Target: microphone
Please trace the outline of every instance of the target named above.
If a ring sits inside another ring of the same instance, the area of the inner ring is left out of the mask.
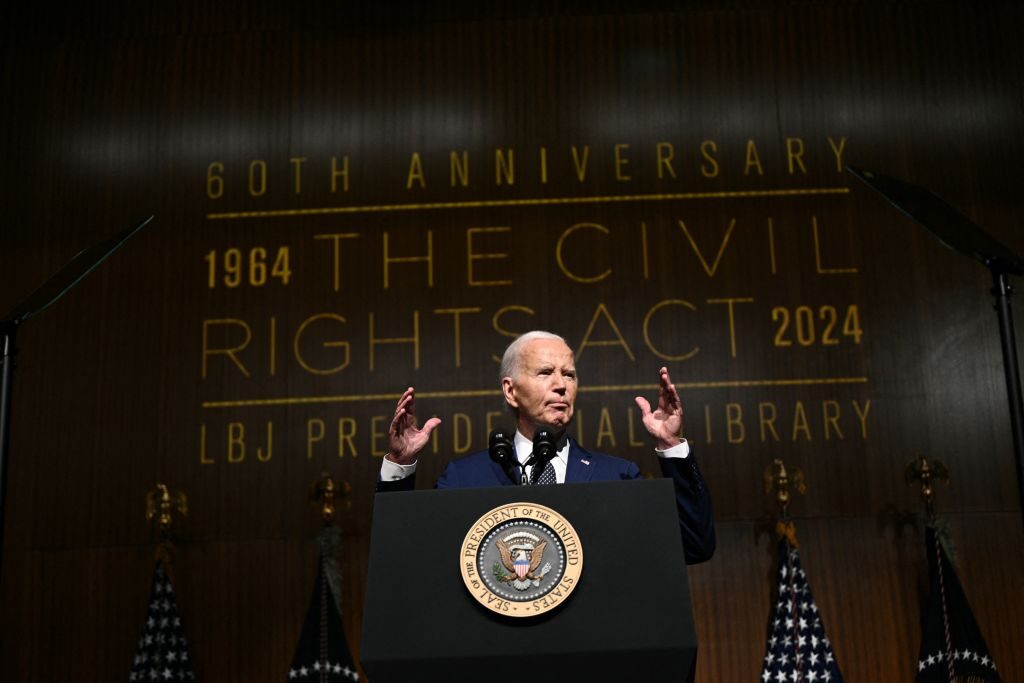
[[[531,475],[531,484],[535,484],[541,472],[549,461],[555,456],[558,450],[558,446],[554,434],[550,431],[546,429],[540,429],[535,432],[533,443],[533,453],[530,459],[533,465],[533,469]]]
[[[556,439],[553,433],[546,429],[540,429],[535,432],[533,443],[534,443],[534,454],[537,459],[545,462],[554,457],[557,451]]]
[[[509,477],[514,481],[513,472],[513,467],[518,464],[512,437],[506,431],[499,429],[492,431],[489,437],[489,453],[491,460],[500,465]]]

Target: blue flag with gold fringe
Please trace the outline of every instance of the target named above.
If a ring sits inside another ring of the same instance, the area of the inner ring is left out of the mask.
[[[334,562],[333,549],[337,544],[341,532],[332,527],[323,531],[318,539],[321,546],[317,576],[297,648],[287,676],[287,681],[315,681],[319,683],[330,683],[350,681],[359,681],[360,677],[355,666],[342,625],[339,604],[339,575]]]
[[[929,571],[929,594],[923,614],[921,644],[915,683],[997,683],[1001,681],[958,578],[940,539],[940,535],[932,525],[927,525],[925,534]]]

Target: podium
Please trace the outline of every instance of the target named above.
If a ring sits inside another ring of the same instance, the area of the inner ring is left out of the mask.
[[[361,661],[371,683],[394,681],[567,681],[683,681],[692,675],[697,649],[687,577],[672,483],[666,479],[524,487],[505,487],[376,493],[362,631]],[[511,618],[481,605],[469,592],[460,570],[464,540],[483,515],[496,508],[515,503],[541,505],[556,511],[573,526],[582,549],[582,570],[571,594],[553,609],[538,616]]]

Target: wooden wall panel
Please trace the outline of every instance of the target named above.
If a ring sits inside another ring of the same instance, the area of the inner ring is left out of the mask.
[[[611,3],[522,4],[512,11],[437,2],[410,9],[259,3],[240,10],[191,2],[100,13],[82,8],[5,8],[0,76],[1,166],[0,310],[7,310],[81,249],[150,212],[158,219],[73,292],[20,329],[2,574],[0,677],[13,680],[107,680],[125,675],[144,608],[151,561],[150,534],[142,519],[145,492],[159,480],[188,493],[192,512],[177,528],[178,588],[200,677],[259,681],[285,673],[312,581],[316,523],[307,487],[325,469],[354,487],[342,562],[346,628],[358,649],[374,478],[395,393],[414,383],[423,395],[421,409],[445,419],[435,447],[420,464],[424,486],[459,452],[484,447],[488,419],[503,419],[493,377],[508,330],[553,327],[578,348],[583,388],[575,430],[583,443],[657,467],[631,405],[638,385],[653,397],[655,370],[667,362],[685,397],[688,433],[714,494],[721,544],[714,561],[691,570],[704,680],[749,680],[759,671],[769,607],[775,547],[760,531],[769,509],[760,474],[775,456],[805,471],[810,489],[795,504],[804,564],[848,680],[905,680],[916,657],[924,566],[914,492],[903,483],[904,465],[920,452],[945,461],[954,478],[939,496],[961,550],[961,578],[1006,681],[1022,677],[1020,568],[1024,551],[998,340],[984,268],[947,251],[842,170],[846,162],[917,182],[943,196],[1015,250],[1022,251],[1015,169],[1021,156],[1019,9],[1010,3],[642,3],[627,11]],[[247,270],[256,248],[289,255],[289,281]],[[421,345],[371,343],[371,315],[377,339],[408,337],[418,319]],[[232,251],[246,264],[241,284],[230,282]],[[387,260],[426,255],[430,239],[433,264]],[[833,309],[839,323],[826,341],[824,325]]]

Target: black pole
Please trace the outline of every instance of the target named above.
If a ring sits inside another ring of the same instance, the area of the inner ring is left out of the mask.
[[[1024,409],[1021,393],[1018,360],[1009,298],[1012,292],[1008,275],[1024,276],[1024,259],[994,239],[955,208],[925,189],[909,183],[859,168],[848,167],[849,171],[883,196],[902,212],[921,225],[945,246],[982,263],[992,274],[994,285],[992,292],[996,300],[1010,413],[1020,510],[1024,522]]]
[[[0,573],[2,573],[7,479],[7,464],[9,452],[9,438],[15,349],[15,334],[18,326],[57,301],[98,266],[127,240],[153,220],[154,216],[150,215],[141,221],[98,244],[80,252],[68,263],[13,309],[0,317],[0,386]]]
[[[993,268],[992,272],[994,285],[992,290],[999,322],[1006,383],[1008,395],[1018,488],[1019,503],[1021,507],[1022,521],[1024,521],[1024,401],[1021,394],[1019,368],[1010,299],[1012,289],[1006,273]]]
[[[9,433],[12,389],[13,383],[16,325],[12,323],[0,324],[0,361],[2,365],[0,372],[0,578],[2,578],[4,532],[5,526],[5,508],[7,481],[7,455],[9,443]]]

